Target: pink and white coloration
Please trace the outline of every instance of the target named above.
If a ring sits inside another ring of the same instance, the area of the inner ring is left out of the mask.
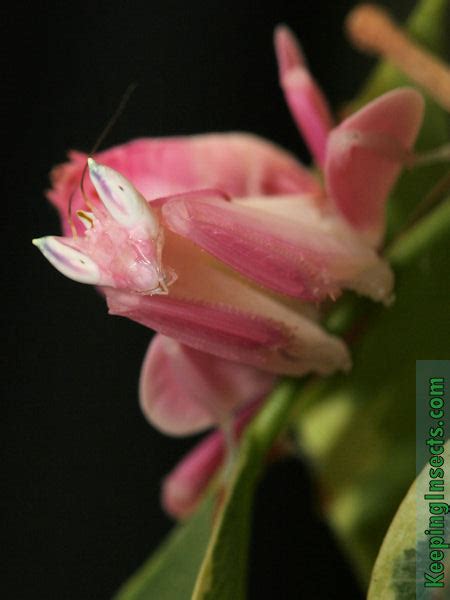
[[[141,408],[149,420],[162,431],[170,435],[186,435],[193,434],[225,421],[231,413],[252,401],[264,397],[271,389],[275,377],[271,374],[246,365],[228,361],[208,353],[201,352],[162,335],[156,335],[152,341],[144,361],[140,382],[140,396]]]
[[[275,33],[280,79],[291,112],[324,175],[324,185],[289,153],[250,134],[211,134],[184,138],[142,139],[96,154],[96,160],[88,158],[90,179],[85,187],[91,209],[87,212],[81,192],[73,196],[73,206],[79,217],[76,238],[71,237],[67,214],[69,198],[80,179],[87,156],[71,152],[70,162],[55,169],[49,198],[60,211],[66,237],[48,236],[34,242],[56,268],[74,280],[99,286],[106,297],[110,313],[128,317],[158,331],[145,360],[140,383],[141,406],[148,419],[162,430],[175,435],[192,433],[220,423],[269,391],[275,374],[302,375],[310,371],[324,375],[351,367],[346,344],[326,332],[319,324],[319,303],[326,298],[334,299],[346,288],[388,304],[392,294],[393,276],[389,266],[376,252],[384,233],[384,205],[389,192],[410,152],[422,120],[423,100],[413,89],[404,88],[385,94],[336,127],[324,97],[306,67],[297,42],[287,28],[279,27]],[[205,464],[218,465],[216,441],[200,452],[201,460],[191,460],[187,469],[175,470],[165,486],[164,502],[173,514],[187,514],[196,503],[209,478]]]

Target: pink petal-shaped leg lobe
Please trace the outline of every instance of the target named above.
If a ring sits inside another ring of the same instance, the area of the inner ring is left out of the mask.
[[[181,195],[167,201],[162,208],[163,223],[177,234],[187,238],[245,276],[277,292],[307,301],[320,301],[327,296],[336,297],[345,288],[357,289],[378,301],[391,296],[392,276],[388,267],[371,248],[361,242],[359,238],[342,219],[323,213],[314,198],[294,195],[281,197],[244,199],[228,203],[218,196],[192,193],[188,196]],[[370,269],[373,285],[359,284]]]
[[[207,428],[222,423],[235,410],[254,400],[265,396],[270,390],[274,381],[274,376],[248,366],[228,361],[181,344],[175,340],[162,335],[156,335],[151,343],[143,364],[140,381],[140,405],[147,419],[156,427],[165,433],[172,435],[185,435],[197,433]]]
[[[326,375],[337,370],[346,370],[351,366],[348,352],[342,341],[328,334],[317,324],[304,317],[290,314],[286,321],[277,321],[252,312],[250,308],[245,312],[229,306],[211,305],[156,296],[138,296],[105,288],[110,313],[128,318],[178,340],[182,343],[205,352],[233,361],[240,362],[273,373],[299,376],[311,371]],[[288,312],[279,307],[281,313],[288,317]]]
[[[250,134],[232,133],[228,134],[209,134],[186,137],[139,139],[95,154],[96,161],[117,171],[131,182],[136,189],[148,200],[203,188],[218,189],[231,196],[245,196],[250,194],[307,193],[322,195],[320,182],[291,155],[274,144]],[[88,156],[78,152],[70,152],[68,162],[55,168],[52,172],[52,188],[47,194],[60,213],[65,234],[71,233],[68,221],[69,199],[72,195],[72,214],[86,206],[79,187],[83,170]],[[98,203],[97,194],[89,177],[85,177],[84,185],[87,196],[92,204]],[[75,222],[79,233],[83,234],[83,227]]]
[[[215,431],[204,439],[190,451],[164,480],[162,488],[162,504],[167,513],[178,519],[186,518],[194,511],[201,499],[208,485],[223,462],[225,455],[225,444],[223,435],[221,431]],[[235,437],[239,438],[250,421],[261,405],[261,402],[256,401],[241,411],[235,419],[234,430]]]
[[[361,233],[368,242],[375,246],[379,244],[383,236],[385,223],[384,209],[386,200],[415,141],[423,118],[424,102],[420,94],[413,89],[401,88],[387,93],[367,105],[344,121],[331,132],[328,140],[325,170],[325,179],[327,191],[341,213],[353,227]]]
[[[280,84],[284,92],[286,100],[292,115],[312,154],[319,165],[323,166],[325,159],[327,136],[333,125],[333,121],[329,107],[325,97],[317,84],[312,77],[305,64],[301,50],[293,33],[285,26],[277,26],[274,36],[275,47],[278,63]]]

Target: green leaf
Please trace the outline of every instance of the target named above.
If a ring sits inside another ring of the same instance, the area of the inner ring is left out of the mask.
[[[214,489],[193,517],[186,523],[178,526],[158,551],[124,586],[115,596],[115,600],[175,600],[202,599],[238,600],[245,597],[247,552],[250,530],[252,501],[255,487],[263,469],[266,456],[280,431],[287,424],[300,382],[296,381],[285,381],[275,391],[244,434],[241,444],[237,461],[230,475],[225,493],[219,507],[215,503],[221,495],[221,490]]]
[[[417,480],[413,483],[397,512],[385,537],[375,564],[371,580],[368,596],[368,600],[414,600],[420,597],[419,592],[416,596],[416,563],[419,559],[419,566],[423,558],[422,548],[428,547],[428,540],[424,534],[425,528],[416,535],[417,522],[427,523],[427,517],[426,513],[427,505],[423,498],[419,499],[419,491],[427,490],[429,477],[428,472],[429,467],[425,467]],[[443,457],[446,463],[450,460],[450,442],[446,442]],[[437,596],[438,588],[433,593],[433,599],[445,598],[444,594]],[[446,502],[450,500],[446,491]],[[428,565],[424,564],[424,572]]]
[[[178,525],[159,549],[128,581],[118,592],[113,600],[190,600],[191,595],[212,529],[213,515],[213,497],[209,496],[196,513],[188,522]]]
[[[388,255],[396,274],[396,302],[388,309],[354,297],[345,298],[328,319],[329,329],[336,333],[365,331],[353,350],[354,367],[349,376],[337,376],[308,388],[309,406],[297,420],[299,442],[310,459],[327,501],[325,511],[353,562],[362,582],[367,583],[383,536],[397,506],[415,475],[415,409],[414,405],[415,363],[416,358],[445,358],[449,351],[450,323],[447,319],[450,277],[448,254],[450,235],[450,199],[445,202],[403,235],[399,235],[417,205],[423,204],[439,181],[448,171],[448,165],[439,164],[404,172],[388,202]],[[442,51],[448,5],[447,0],[422,0],[407,23],[411,35],[435,52]],[[448,116],[431,98],[427,98],[424,122],[417,145],[418,152],[440,146],[449,140]],[[412,83],[391,64],[382,60],[351,109],[355,109],[394,87]]]
[[[287,381],[281,384],[268,400],[264,407],[249,427],[241,445],[238,462],[235,468],[225,501],[215,526],[193,595],[193,600],[240,600],[245,598],[247,557],[254,490],[263,469],[265,459],[277,436],[286,424],[291,411],[299,383]]]
[[[366,331],[354,348],[354,366],[349,376],[339,375],[311,386],[308,391],[309,403],[298,419],[297,424],[300,442],[311,461],[328,500],[326,512],[353,560],[363,581],[367,580],[387,526],[397,505],[415,474],[415,362],[417,358],[445,358],[449,352],[450,324],[448,318],[450,267],[448,252],[450,236],[450,198],[394,243],[388,253],[397,276],[396,301],[389,309],[372,306],[367,302],[355,329],[362,328]]]

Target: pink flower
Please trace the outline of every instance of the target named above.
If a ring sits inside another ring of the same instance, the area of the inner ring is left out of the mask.
[[[325,186],[292,156],[271,143],[248,134],[213,134],[184,138],[142,139],[96,154],[96,161],[88,158],[90,179],[85,187],[89,208],[79,190],[74,194],[72,206],[79,218],[76,224],[77,236],[71,238],[68,216],[69,199],[80,180],[87,156],[72,151],[69,162],[54,169],[52,176],[53,188],[47,195],[60,212],[65,237],[46,236],[34,242],[57,269],[74,280],[99,286],[106,298],[110,313],[128,317],[157,331],[144,363],[140,388],[141,405],[148,419],[163,431],[177,435],[192,433],[222,422],[254,400],[263,397],[272,384],[274,374],[301,375],[311,371],[325,375],[351,366],[346,345],[319,326],[318,304],[328,297],[335,298],[346,288],[387,303],[392,295],[393,277],[389,266],[376,252],[384,231],[384,203],[417,136],[423,114],[423,98],[412,89],[397,89],[377,99],[336,127],[325,99],[305,65],[301,52],[289,29],[279,27],[275,36],[281,85],[294,118],[324,175]],[[212,472],[205,464],[217,466],[220,446],[217,436],[188,462],[189,469],[178,468],[165,485],[165,503],[173,513],[184,514],[194,506]]]

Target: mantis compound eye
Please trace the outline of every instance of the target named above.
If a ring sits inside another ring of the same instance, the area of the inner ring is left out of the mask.
[[[77,282],[95,285],[101,284],[101,272],[97,264],[88,256],[67,243],[61,238],[54,236],[48,236],[32,240],[33,244],[38,248],[52,265],[65,276]]]
[[[117,223],[131,232],[136,229],[146,234],[154,240],[158,237],[159,229],[159,223],[156,216],[145,199],[125,177],[110,167],[96,163],[94,159],[90,157],[88,163],[90,178],[103,204],[110,215]]]

